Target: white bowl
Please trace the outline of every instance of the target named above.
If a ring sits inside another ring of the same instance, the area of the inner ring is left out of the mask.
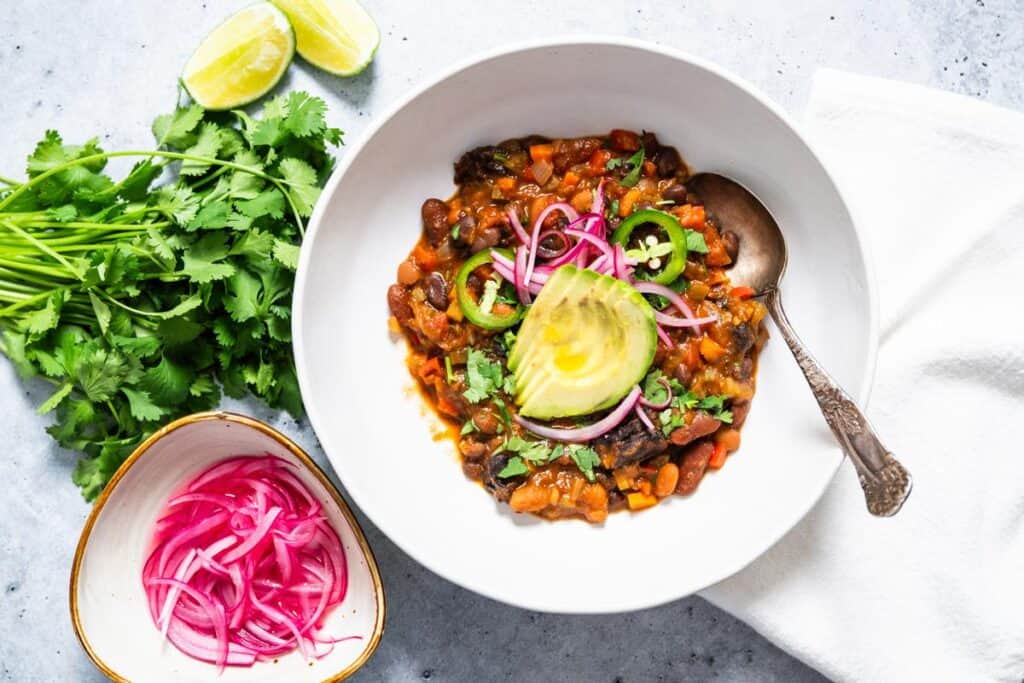
[[[423,565],[458,584],[495,599],[534,610],[587,613],[640,609],[685,596],[733,574],[766,550],[801,519],[821,495],[842,459],[782,338],[771,338],[761,357],[757,393],[740,448],[724,469],[707,476],[694,496],[673,499],[641,513],[616,513],[601,527],[578,521],[547,522],[511,513],[463,476],[452,441],[432,438],[438,426],[425,407],[405,367],[406,345],[388,335],[386,290],[421,231],[419,208],[426,197],[448,197],[453,191],[452,162],[472,147],[528,134],[576,136],[620,128],[655,131],[662,142],[676,146],[692,169],[724,172],[753,190],[770,207],[785,233],[791,257],[783,288],[792,323],[824,364],[856,397],[865,398],[874,366],[876,342],[876,300],[863,242],[833,181],[811,148],[778,108],[751,87],[707,62],[653,45],[617,38],[571,38],[501,50],[457,67],[400,101],[348,149],[312,217],[301,255],[294,300],[294,345],[302,394],[316,433],[352,498],[383,532]]]
[[[71,622],[82,645],[97,667],[113,680],[140,683],[256,683],[276,681],[307,683],[344,680],[368,660],[381,639],[385,612],[384,594],[375,560],[352,513],[326,476],[296,444],[264,423],[240,415],[218,412],[194,414],[169,424],[144,442],[121,466],[97,502],[83,530],[73,563],[70,588]],[[349,582],[345,601],[331,612],[324,625],[324,632],[336,636],[358,635],[361,639],[341,642],[326,657],[308,663],[297,651],[269,662],[258,662],[250,668],[228,667],[219,675],[217,666],[190,658],[163,640],[149,613],[140,577],[155,522],[167,499],[186,482],[219,461],[232,456],[272,454],[297,465],[296,474],[321,503],[324,513],[342,541],[348,562]]]

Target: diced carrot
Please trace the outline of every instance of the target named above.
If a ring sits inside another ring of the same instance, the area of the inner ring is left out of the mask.
[[[710,266],[717,267],[723,267],[729,265],[732,261],[721,239],[716,239],[707,240],[708,246],[708,252],[705,258],[705,263]]]
[[[686,204],[673,211],[682,225],[689,228],[702,228],[706,221],[706,214],[703,206],[695,206],[690,204]]]
[[[559,191],[564,194],[574,188],[580,182],[580,176],[576,173],[572,171],[567,171],[560,184]]]
[[[580,213],[586,213],[592,205],[593,196],[591,190],[581,190],[573,195],[569,203]]]
[[[446,311],[449,318],[457,322],[461,322],[463,320],[464,316],[462,309],[458,301],[452,301]]]
[[[725,463],[728,453],[724,445],[719,443],[715,445],[714,450],[708,462],[708,467],[715,470],[720,469]]]
[[[733,428],[726,428],[718,431],[715,438],[716,443],[720,444],[729,452],[736,451],[740,445],[740,430]]]
[[[641,493],[642,492],[634,492],[626,495],[628,505],[630,509],[635,511],[645,509],[653,506],[657,504],[658,500],[654,495]]]
[[[542,160],[551,161],[553,154],[553,144],[538,144],[536,145],[530,145],[529,150],[531,160],[535,162]]]
[[[630,215],[633,211],[634,205],[641,195],[640,190],[633,188],[624,195],[620,201],[619,208],[619,213],[620,217],[625,217]]]
[[[700,342],[700,353],[708,362],[714,362],[722,357],[725,353],[725,349],[720,345],[705,335]]]
[[[439,260],[436,251],[420,242],[414,249],[412,255],[414,260],[421,269],[432,270],[437,267]]]
[[[613,475],[616,485],[619,490],[629,490],[633,488],[634,478],[627,473],[627,472],[620,468],[613,471]]]
[[[589,161],[589,169],[593,175],[602,175],[606,170],[606,165],[612,155],[609,151],[602,149],[597,149],[592,154]]]
[[[498,178],[495,182],[496,187],[505,194],[510,194],[516,190],[516,179],[512,176],[503,176]]]
[[[738,286],[731,289],[731,296],[741,299],[748,299],[756,295],[756,291],[752,288],[747,286]]]
[[[527,164],[522,173],[522,178],[525,183],[531,183],[535,182],[532,168],[532,164]]]
[[[643,163],[643,170],[645,177],[650,178],[655,176],[657,168],[655,164],[649,160],[645,160]]]
[[[442,370],[440,363],[437,357],[432,357],[421,365],[417,371],[420,378],[425,382],[429,381],[430,378],[434,376],[440,376]]]

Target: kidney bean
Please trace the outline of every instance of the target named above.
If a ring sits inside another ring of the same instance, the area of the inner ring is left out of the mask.
[[[482,434],[492,435],[497,432],[499,424],[499,420],[493,412],[487,409],[481,409],[473,415],[473,422]]]
[[[681,495],[687,495],[693,493],[698,486],[707,468],[708,463],[714,450],[714,445],[708,441],[702,441],[690,446],[682,455],[679,462],[679,477],[675,492]]]
[[[448,232],[448,225],[447,221],[448,207],[441,199],[431,198],[425,201],[421,208],[421,215],[425,234],[429,242],[435,246],[441,243]]]
[[[447,309],[448,305],[448,288],[444,278],[439,272],[433,272],[426,278],[427,296],[428,302],[435,308],[442,311]]]
[[[499,228],[492,225],[477,231],[472,242],[471,250],[475,253],[492,247],[498,244],[501,238],[501,232]]]

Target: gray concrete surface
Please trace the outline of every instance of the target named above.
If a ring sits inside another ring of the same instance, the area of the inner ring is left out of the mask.
[[[669,44],[716,61],[753,81],[797,116],[801,112],[815,67],[828,66],[948,89],[1024,110],[1024,4],[1010,0],[852,0],[779,2],[642,0],[625,3],[596,0],[432,0],[365,0],[382,29],[383,43],[373,68],[351,80],[323,75],[297,61],[281,87],[305,87],[329,99],[332,120],[353,136],[374,114],[415,84],[457,60],[497,44],[549,34],[594,32],[630,35]],[[500,605],[457,588],[418,566],[364,520],[387,584],[390,607],[386,638],[356,681],[781,681],[800,683],[823,680],[820,675],[780,651],[743,624],[696,597],[644,612],[609,617],[565,617],[532,613]],[[21,175],[24,157],[47,128],[57,128],[72,142],[98,134],[108,148],[148,146],[150,119],[174,105],[176,75],[198,40],[232,10],[250,0],[155,2],[151,0],[37,0],[26,3],[5,3],[0,29],[0,77],[5,88],[0,103],[0,175]],[[74,455],[55,449],[43,429],[50,419],[33,414],[46,390],[20,384],[8,364],[0,360],[0,413],[3,427],[0,510],[0,681],[102,681],[75,642],[66,611],[66,582],[74,545],[88,509],[69,479]],[[234,405],[278,424],[326,463],[309,428],[250,404]]]

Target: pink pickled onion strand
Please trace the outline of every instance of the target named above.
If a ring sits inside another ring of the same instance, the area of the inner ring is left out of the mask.
[[[586,231],[567,228],[564,232],[568,235],[570,235],[588,243],[597,249],[609,260],[613,258],[614,251],[607,242]]]
[[[682,313],[688,318],[694,319],[696,316],[692,310],[686,303],[679,294],[667,286],[652,282],[643,281],[635,283],[634,288],[638,291],[644,294],[653,294],[663,296]]]
[[[164,636],[186,655],[223,667],[248,666],[298,650],[307,658],[324,657],[335,644],[350,638],[321,633],[325,617],[346,598],[348,582],[347,563],[341,541],[310,491],[293,470],[295,465],[270,455],[233,457],[206,470],[167,503],[157,524],[153,544],[142,571],[142,580],[152,618]]]
[[[513,276],[512,280],[517,293],[518,298],[523,305],[527,305],[531,303],[531,298],[528,287],[529,278],[527,274],[528,255],[526,246],[519,246],[516,252],[516,257],[514,263]]]
[[[565,202],[554,202],[546,207],[539,213],[534,222],[530,239],[528,256],[525,271],[522,277],[523,286],[529,282],[536,262],[538,243],[539,245],[539,236],[546,218],[552,213],[556,211],[561,211],[568,219],[570,223],[577,220],[580,217],[573,207]]]
[[[648,401],[642,394],[638,400],[638,403],[644,406],[657,410],[663,410],[669,406],[673,397],[673,393],[670,382],[663,376],[657,377],[657,382],[665,388],[668,397],[662,403],[655,403]]]
[[[600,271],[608,264],[608,260],[606,255],[601,255],[587,266],[588,269]]]
[[[528,245],[530,241],[530,237],[522,225],[518,216],[514,209],[510,208],[507,212],[513,230],[517,237],[523,245]]]
[[[595,214],[584,214],[568,225],[566,229],[575,229],[582,225],[582,229],[604,240],[604,218]],[[587,243],[578,242],[564,254],[559,257],[550,260],[544,265],[554,268],[570,263],[576,263],[577,267],[582,267],[577,260],[579,256],[587,251]]]
[[[670,349],[676,345],[660,325],[656,325],[656,328],[659,339]]]
[[[595,439],[609,431],[619,424],[634,407],[642,392],[640,386],[635,386],[612,412],[597,422],[582,428],[568,428],[564,429],[545,426],[521,417],[518,413],[512,417],[519,424],[531,432],[545,438],[572,443],[583,443]]]
[[[619,244],[615,244],[613,248],[614,254],[613,265],[614,263],[614,274],[616,278],[628,283],[632,283],[631,271],[624,248]]]
[[[654,433],[656,430],[655,426],[639,402],[634,407],[634,411],[638,417],[644,424],[650,432]]]

